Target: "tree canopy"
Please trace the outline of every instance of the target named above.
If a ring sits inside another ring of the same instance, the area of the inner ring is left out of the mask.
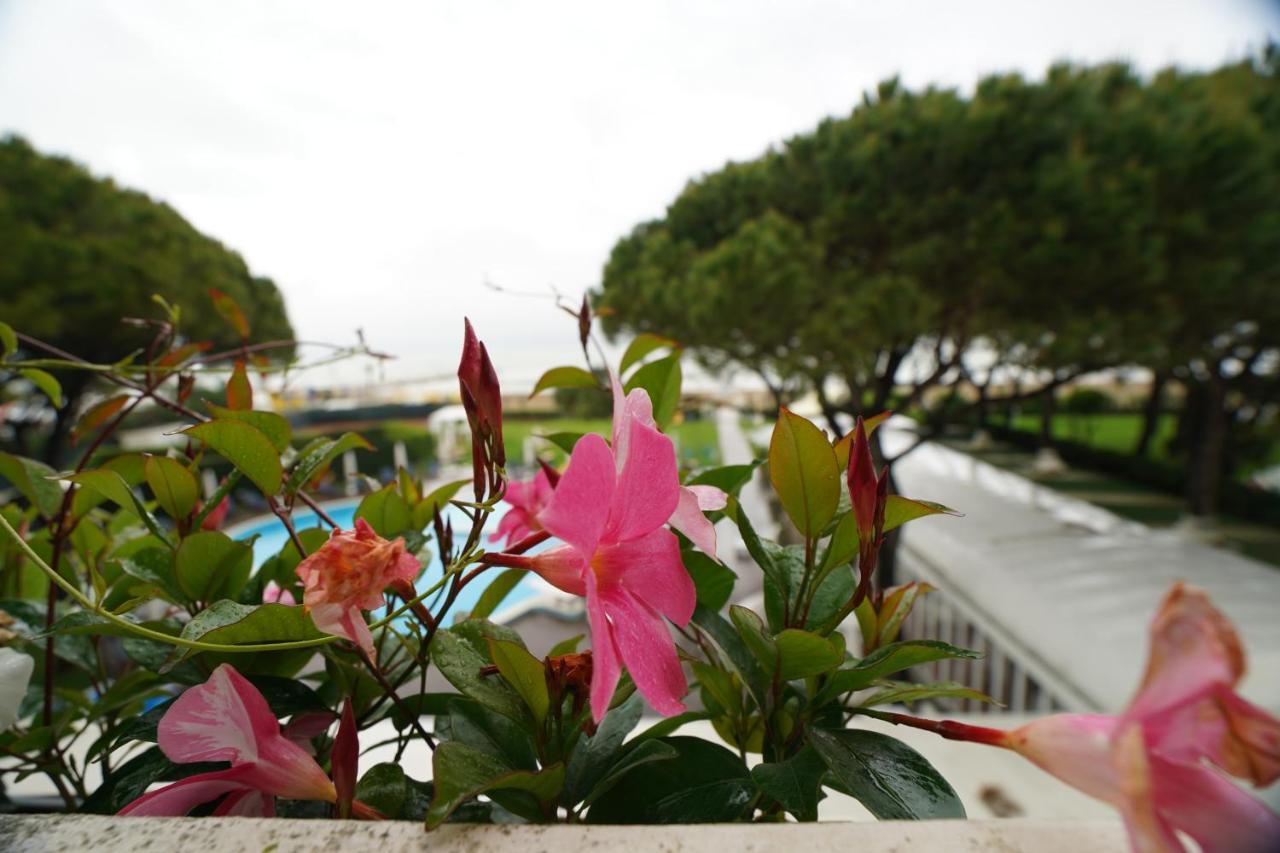
[[[652,332],[681,340],[712,368],[733,364],[758,373],[781,400],[801,387],[816,390],[829,417],[919,402],[926,390],[963,381],[984,389],[999,368],[1032,384],[1022,395],[1053,387],[1087,371],[1135,364],[1183,381],[1191,395],[1208,388],[1201,431],[1217,444],[1233,411],[1276,395],[1280,276],[1280,60],[1271,48],[1263,56],[1203,74],[1169,69],[1145,80],[1125,65],[1055,66],[1039,81],[1006,74],[985,78],[970,95],[935,87],[913,92],[895,81],[883,83],[844,118],[832,119],[749,162],[732,164],[690,182],[661,219],[641,224],[613,247],[596,300],[610,331]],[[1207,465],[1220,467],[1221,453],[1209,447]]]

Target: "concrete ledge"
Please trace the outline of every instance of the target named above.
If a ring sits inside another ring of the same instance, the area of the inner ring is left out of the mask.
[[[16,853],[75,851],[199,850],[203,853],[323,851],[431,851],[437,853],[503,851],[572,853],[586,850],[675,851],[773,851],[830,853],[914,853],[918,851],[999,851],[1003,853],[1104,853],[1128,850],[1126,835],[1120,821],[1056,821],[1034,820],[786,824],[733,824],[648,827],[622,826],[528,826],[448,825],[428,835],[419,824],[408,822],[372,823],[235,818],[121,818],[74,815],[8,816],[0,816],[0,850]]]

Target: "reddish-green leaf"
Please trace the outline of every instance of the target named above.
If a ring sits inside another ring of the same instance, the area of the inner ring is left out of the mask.
[[[71,443],[75,444],[87,434],[99,428],[119,412],[130,399],[130,395],[119,395],[99,402],[93,406],[80,417],[70,434]]]
[[[943,514],[958,516],[963,515],[955,510],[938,503],[907,498],[897,495],[889,495],[886,500],[883,531],[887,532],[911,520],[932,515]]]
[[[208,292],[214,304],[215,309],[235,330],[242,339],[247,339],[249,335],[249,324],[243,312],[237,302],[229,296],[215,288],[210,288]]]
[[[243,411],[251,410],[253,406],[253,393],[244,362],[238,360],[226,385],[226,396],[227,408],[232,410]]]
[[[808,420],[782,407],[774,429],[769,450],[769,467],[770,479],[785,511],[800,532],[807,537],[816,537],[821,533],[836,511],[840,496],[839,470],[835,452],[823,432]]]
[[[851,431],[835,443],[835,450],[839,467],[842,472],[848,468],[850,454],[855,431]],[[869,439],[878,427],[893,414],[890,410],[863,420],[865,433]]]

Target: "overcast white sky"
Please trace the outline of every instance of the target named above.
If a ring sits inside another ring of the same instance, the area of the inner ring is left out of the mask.
[[[456,363],[463,313],[470,314],[510,386],[530,382],[546,365],[575,359],[574,329],[551,305],[486,291],[485,277],[513,289],[555,288],[575,297],[596,283],[613,242],[640,221],[659,216],[689,178],[735,159],[751,158],[772,144],[852,108],[864,90],[894,73],[914,87],[932,83],[969,87],[981,74],[1014,69],[1038,77],[1052,61],[1126,58],[1145,71],[1169,64],[1208,68],[1280,37],[1280,4],[1258,0],[1097,0],[981,2],[529,2],[262,2],[258,0],[0,0],[0,130],[22,133],[43,150],[71,155],[94,170],[171,203],[197,227],[241,251],[254,271],[277,280],[300,337],[348,342],[359,325],[372,345],[398,354],[389,378],[451,371]],[[316,383],[340,377],[323,371]]]

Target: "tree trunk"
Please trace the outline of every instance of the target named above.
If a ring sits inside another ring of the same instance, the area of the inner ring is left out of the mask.
[[[1226,430],[1225,391],[1223,378],[1214,372],[1204,384],[1199,403],[1198,421],[1190,449],[1187,494],[1187,508],[1193,515],[1204,518],[1213,516],[1217,513],[1223,473]]]
[[[1056,408],[1056,387],[1051,384],[1042,395],[1039,446],[1043,448],[1054,448],[1053,427],[1053,420]]]
[[[1134,450],[1134,455],[1141,457],[1149,455],[1150,447],[1158,428],[1163,406],[1164,390],[1169,378],[1168,371],[1158,370],[1153,373],[1149,394],[1143,406],[1141,432]]]

